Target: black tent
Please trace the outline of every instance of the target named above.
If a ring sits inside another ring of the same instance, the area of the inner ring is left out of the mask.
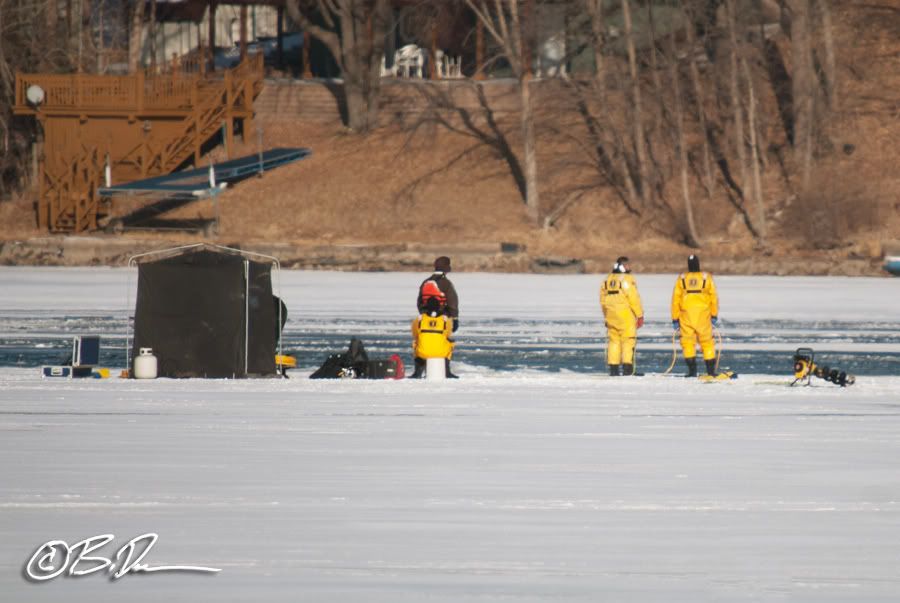
[[[254,256],[239,252],[210,249],[205,245],[197,245],[174,256],[138,263],[138,288],[134,322],[134,339],[131,350],[134,359],[140,348],[151,348],[158,361],[158,376],[165,377],[239,378],[274,375],[280,301],[273,296],[271,273],[272,264],[251,260]]]

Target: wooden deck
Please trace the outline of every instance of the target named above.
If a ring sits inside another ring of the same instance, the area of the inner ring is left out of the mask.
[[[183,69],[161,74],[143,72],[126,76],[104,76],[80,74],[17,74],[14,111],[17,115],[32,115],[38,120],[43,139],[40,157],[38,224],[52,232],[80,232],[96,228],[102,204],[97,189],[105,183],[105,168],[109,164],[112,183],[117,183],[170,173],[189,163],[200,165],[204,144],[223,133],[227,148],[231,148],[237,121],[247,130],[254,114],[253,102],[263,89],[263,56],[255,54],[233,69],[216,74],[205,73],[201,70]],[[44,101],[38,106],[29,105],[26,96],[28,87],[38,85],[44,92]]]

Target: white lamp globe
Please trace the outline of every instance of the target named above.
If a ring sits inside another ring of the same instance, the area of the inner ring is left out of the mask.
[[[33,84],[27,88],[26,93],[26,98],[29,103],[34,106],[37,106],[44,102],[45,96],[45,92],[39,85]]]

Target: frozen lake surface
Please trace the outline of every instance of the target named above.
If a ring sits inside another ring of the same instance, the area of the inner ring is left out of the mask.
[[[299,351],[302,367],[290,380],[41,380],[35,367],[65,349],[72,334],[93,332],[120,349],[136,278],[127,270],[0,268],[0,346],[6,355],[0,373],[0,589],[4,601],[404,601],[894,601],[900,587],[900,281],[885,279],[718,277],[726,344],[722,362],[743,371],[739,380],[709,385],[672,377],[613,379],[597,375],[603,363],[596,276],[453,275],[463,303],[458,353],[459,381],[312,381],[301,378],[356,334],[374,355],[409,349],[408,324],[420,275],[283,272],[280,290],[289,307],[288,347]],[[151,565],[198,565],[223,569],[217,575],[178,573],[127,575],[114,583],[99,574],[31,583],[23,579],[25,564],[43,542],[115,534],[115,541],[94,554],[109,557],[130,539],[152,531],[160,539],[144,561]],[[642,367],[660,373],[672,359],[667,307],[674,275],[637,276],[649,323],[641,332]],[[831,363],[862,375],[854,387],[842,389],[818,380],[811,388],[788,388],[791,353],[806,344]],[[106,349],[110,367],[122,350]]]

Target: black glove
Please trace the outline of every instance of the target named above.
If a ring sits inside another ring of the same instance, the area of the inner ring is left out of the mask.
[[[456,332],[459,326],[459,318],[454,318],[453,321],[452,332]]]

